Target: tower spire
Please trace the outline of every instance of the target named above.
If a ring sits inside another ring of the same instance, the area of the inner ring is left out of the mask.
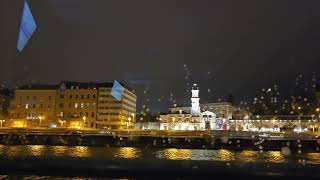
[[[197,85],[198,84],[193,84],[192,88],[191,92],[192,90],[192,96],[191,100],[192,104],[190,105],[192,105],[191,110],[191,115],[194,117],[199,117],[200,115],[200,107],[199,100],[200,102],[199,93],[199,89]]]

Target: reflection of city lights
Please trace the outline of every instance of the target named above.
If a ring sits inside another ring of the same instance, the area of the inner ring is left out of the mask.
[[[70,148],[70,150],[69,154],[74,157],[89,157],[90,155],[89,148],[85,146],[76,146],[72,148]]]
[[[30,149],[30,153],[34,156],[38,156],[42,155],[45,148],[45,146],[43,145],[29,145],[31,146],[26,146]]]
[[[217,151],[217,156],[212,158],[214,158],[214,160],[229,161],[235,160],[235,154],[231,151],[223,149]]]
[[[320,153],[308,153],[307,152],[306,157],[308,160],[317,164],[320,164]]]
[[[191,158],[191,150],[187,149],[179,149],[169,148],[171,149],[167,149],[163,151],[164,158],[171,160],[190,160]]]
[[[67,148],[66,146],[51,146],[52,150],[55,156],[56,155],[63,155],[65,152]]]
[[[266,155],[267,157],[267,161],[275,163],[280,163],[285,162],[285,158],[284,157],[281,153],[280,151],[269,151],[269,153],[268,151]]]
[[[239,158],[244,161],[251,162],[253,162],[257,160],[258,156],[258,152],[256,151],[244,150],[246,151],[242,151],[239,155],[240,156]]]
[[[116,154],[116,157],[127,159],[135,159],[139,157],[139,155],[140,151],[136,148],[128,147],[122,147],[121,149],[120,147],[120,151],[119,154]]]

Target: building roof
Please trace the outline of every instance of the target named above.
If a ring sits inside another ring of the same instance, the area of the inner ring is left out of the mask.
[[[96,88],[104,87],[111,88],[113,87],[113,82],[83,82],[67,81],[63,81],[59,84],[65,84],[66,88],[68,89],[77,88],[81,89]],[[124,88],[130,91],[132,91],[132,88],[128,87],[128,86],[121,82],[119,82]]]
[[[232,106],[232,104],[228,102],[215,102],[213,103],[200,103],[200,107],[207,106]],[[191,108],[191,106],[178,106],[174,107],[170,107],[169,109],[180,109]]]
[[[28,85],[24,85],[17,88],[17,90],[53,90],[57,89],[57,85],[52,85],[36,84],[30,84]]]
[[[66,89],[90,89],[103,87],[112,88],[113,86],[113,82],[103,82],[105,83],[97,82],[84,82],[66,81],[61,81],[60,83],[56,85],[48,84],[34,84],[24,85],[17,88],[17,90],[55,90],[60,88],[63,83],[66,87]],[[124,88],[132,92],[132,88],[129,87],[123,83],[119,82]]]

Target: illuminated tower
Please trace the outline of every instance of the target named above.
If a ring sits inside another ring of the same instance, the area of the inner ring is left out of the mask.
[[[199,90],[197,84],[193,84],[192,89],[192,96],[191,100],[192,104],[191,111],[191,115],[194,117],[199,117],[200,115],[200,108],[199,99],[200,101],[199,94]]]

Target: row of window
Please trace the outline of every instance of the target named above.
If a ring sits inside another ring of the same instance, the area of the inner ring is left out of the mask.
[[[91,95],[90,94],[84,95],[77,95],[79,94],[74,95],[70,94],[72,95],[69,95],[69,99],[74,99],[72,98],[76,99],[80,99],[78,98],[85,99],[85,98],[90,99],[92,97],[93,100],[94,98],[95,100],[96,96],[95,94]],[[65,97],[64,93],[63,95],[62,93],[60,96],[60,99],[64,99]]]
[[[66,117],[64,116],[71,117],[76,117],[74,118],[83,117],[89,117],[89,113],[87,112],[83,112],[75,113],[77,112],[72,113],[70,112],[66,113],[64,112],[60,112],[60,117]],[[91,112],[91,117],[94,118],[95,116],[95,112]]]
[[[14,113],[16,114],[11,114],[11,117],[14,118],[18,118],[22,117],[21,118],[32,119],[39,119],[39,116],[43,116],[43,113],[24,113],[24,116],[20,116],[22,115],[19,113]]]
[[[34,108],[51,108],[51,106],[50,105],[42,104],[25,104],[24,107],[25,109]],[[19,108],[21,107],[21,104],[17,104],[16,107]],[[15,104],[12,104],[11,107],[14,108],[15,106]]]
[[[119,116],[121,114],[117,113],[99,113],[99,115],[104,115],[115,116]]]
[[[99,101],[100,104],[119,104],[122,102],[118,101]]]
[[[77,108],[89,108],[89,106],[90,108],[90,103],[69,103],[68,106],[70,108],[74,108],[72,107]],[[60,108],[64,108],[64,103],[60,103],[59,106]],[[94,107],[96,106],[96,103],[92,103],[92,105],[91,106]]]
[[[100,107],[97,109],[101,110],[105,110],[109,109],[116,110],[121,109],[121,107]]]
[[[29,96],[19,96],[20,101],[21,99],[22,101],[23,97],[26,97],[26,100],[30,100],[31,99],[36,100],[39,98],[36,96],[30,96],[32,97]],[[52,96],[48,96],[48,99],[51,100],[52,98]],[[43,97],[43,96],[42,95],[42,97]]]
[[[116,121],[120,121],[120,119],[97,119],[97,121],[111,121],[115,122]]]

